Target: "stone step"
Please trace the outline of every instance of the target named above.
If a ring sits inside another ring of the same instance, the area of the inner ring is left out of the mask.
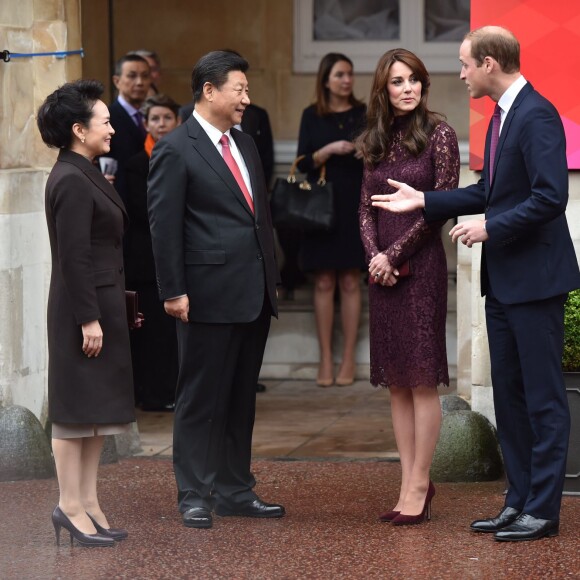
[[[267,344],[260,376],[264,380],[275,379],[315,380],[316,376],[319,354],[312,298],[312,287],[307,285],[295,291],[295,296],[293,301],[281,300],[279,319],[273,319]],[[363,289],[363,305],[356,354],[357,367],[356,372],[356,379],[369,379],[369,350],[368,305],[366,289]],[[455,300],[455,280],[450,278],[448,302],[448,312],[446,328],[449,371],[451,380],[457,378],[457,342]],[[342,346],[342,334],[340,330],[340,317],[337,309],[335,316],[334,339],[334,361],[339,365]]]

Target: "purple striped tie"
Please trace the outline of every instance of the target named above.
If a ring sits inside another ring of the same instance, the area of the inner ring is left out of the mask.
[[[140,132],[144,138],[147,136],[147,131],[144,125],[143,117],[142,112],[138,111],[134,114],[134,118],[136,122],[136,124]]]
[[[489,171],[490,183],[491,184],[493,177],[495,155],[499,138],[500,129],[501,121],[501,109],[498,104],[496,104],[494,110],[492,118],[492,129],[490,143]]]

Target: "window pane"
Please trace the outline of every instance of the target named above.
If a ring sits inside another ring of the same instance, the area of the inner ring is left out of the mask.
[[[400,29],[399,0],[314,0],[314,15],[313,32],[314,40],[396,40],[400,38]]]
[[[447,42],[462,41],[465,34],[469,31],[470,21],[470,0],[424,0],[425,4],[425,41],[430,42]]]

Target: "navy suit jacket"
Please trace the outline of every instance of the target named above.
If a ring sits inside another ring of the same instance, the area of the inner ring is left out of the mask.
[[[163,300],[187,294],[189,298],[189,318],[191,322],[210,323],[247,323],[257,319],[265,302],[270,305],[272,314],[277,315],[276,287],[279,277],[274,250],[274,240],[266,185],[257,149],[252,137],[234,129],[230,132],[249,170],[254,201],[255,215],[250,209],[234,177],[217,149],[193,115],[183,124],[157,142],[152,152],[148,184],[148,208],[160,296]]]
[[[580,273],[565,214],[568,198],[568,175],[565,134],[560,117],[554,106],[527,83],[518,94],[504,121],[496,151],[493,181],[489,183],[489,158],[491,123],[486,137],[484,165],[481,179],[476,184],[451,191],[425,192],[425,216],[430,221],[465,215],[484,213],[489,237],[482,247],[481,291],[484,296],[490,284],[496,297],[503,304],[513,304],[545,299],[566,293],[580,286]]]

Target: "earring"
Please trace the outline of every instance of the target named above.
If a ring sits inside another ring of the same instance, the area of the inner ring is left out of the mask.
[[[83,135],[81,138],[81,143],[83,144],[85,143],[85,139],[86,139]]]

